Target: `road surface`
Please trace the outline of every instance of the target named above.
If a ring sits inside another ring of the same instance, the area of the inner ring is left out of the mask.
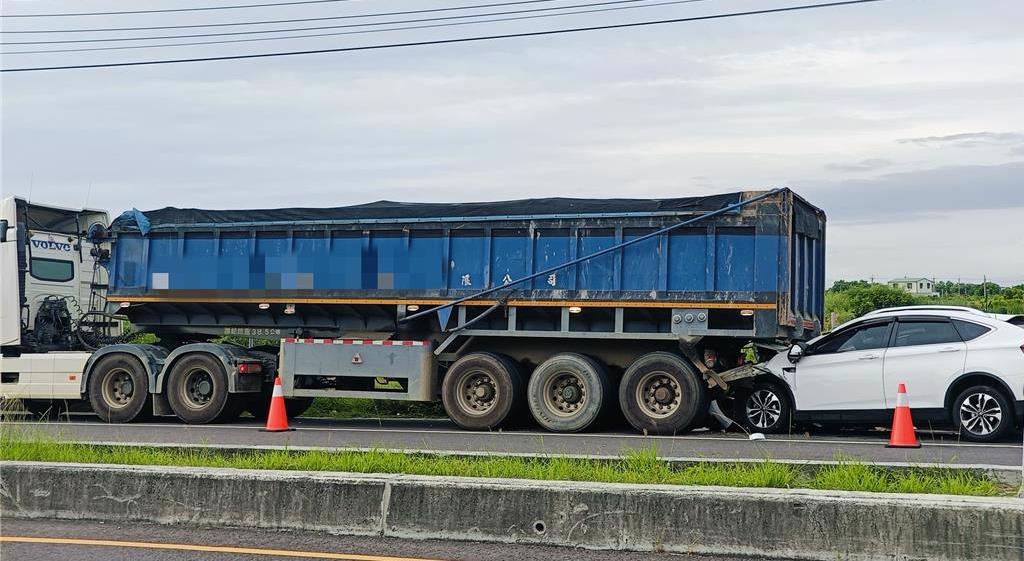
[[[367,537],[337,536],[323,533],[245,529],[217,529],[186,526],[164,526],[148,524],[58,520],[26,520],[4,519],[0,522],[0,558],[5,560],[34,561],[70,560],[78,561],[293,561],[300,558],[351,561],[538,561],[569,559],[576,561],[741,561],[736,558],[588,550],[541,546]]]
[[[346,420],[318,419],[297,419],[291,425],[298,430],[285,433],[265,433],[260,431],[260,424],[250,420],[221,425],[186,425],[174,420],[124,424],[105,424],[92,415],[73,415],[70,421],[18,421],[4,423],[65,440],[111,443],[253,447],[326,448],[331,449],[376,448],[412,451],[509,454],[557,454],[618,456],[627,451],[655,447],[659,455],[666,458],[759,460],[767,457],[777,460],[833,461],[839,457],[874,462],[1021,467],[1023,449],[1019,440],[994,444],[961,443],[950,433],[918,432],[923,445],[920,449],[889,449],[885,447],[887,436],[885,431],[819,432],[814,434],[770,435],[766,441],[749,441],[745,434],[704,431],[681,436],[649,437],[626,431],[576,434],[556,434],[531,430],[495,432],[472,432],[460,430],[447,420],[356,419]]]

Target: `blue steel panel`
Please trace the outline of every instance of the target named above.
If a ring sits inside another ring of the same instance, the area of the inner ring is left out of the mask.
[[[217,265],[217,279],[216,288],[222,289],[227,288],[244,290],[249,288],[249,246],[250,236],[243,233],[226,233],[221,235]],[[155,248],[151,240],[150,252],[152,257]]]
[[[492,246],[490,267],[492,282],[495,285],[503,284],[526,276],[530,273],[527,261],[527,257],[529,240],[527,231],[520,229],[509,229],[507,230],[493,230],[492,235]]]
[[[154,233],[149,238],[148,262],[142,237],[129,233],[119,234],[114,250],[112,294],[152,290],[153,273],[167,273],[170,290],[286,290],[315,291],[365,290],[370,298],[375,290],[425,291],[482,289],[488,268],[495,284],[566,262],[573,254],[586,255],[615,244],[615,229],[580,229],[577,239],[566,229],[539,229],[532,241],[527,228],[495,229],[489,239],[483,230],[454,230],[450,237],[450,257],[445,264],[446,238],[443,230],[384,230],[332,232],[257,232],[223,233],[219,240],[210,232],[190,232],[185,235]],[[821,244],[795,235],[793,270],[786,273],[779,237],[772,235],[754,235],[752,228],[721,228],[709,239],[704,228],[694,228],[625,248],[619,260],[612,253],[555,274],[554,285],[546,278],[534,280],[533,289],[542,291],[574,289],[606,292],[619,289],[632,292],[658,290],[660,269],[667,268],[665,287],[669,292],[771,292],[792,282],[794,307],[814,314],[822,305],[816,294],[823,264]],[[641,228],[625,228],[622,239],[634,239],[651,230]],[[709,254],[717,255],[712,268],[715,286],[708,286]],[[573,253],[572,240],[579,240]]]
[[[448,282],[448,288],[458,290],[479,290],[484,288],[485,268],[485,241],[482,230],[453,232],[450,239],[451,249]]]
[[[706,271],[707,261],[706,242],[707,238],[705,229],[689,228],[670,233],[669,238],[669,253],[668,257],[669,267],[668,291],[707,291],[707,278]]]
[[[538,229],[534,242],[534,256],[533,273],[569,261],[570,243],[569,229]],[[565,289],[569,287],[568,277],[573,273],[572,267],[557,272],[553,278],[540,278],[532,280],[533,288],[541,290]]]
[[[656,237],[627,247],[623,249],[622,270],[622,290],[653,291],[658,289],[658,283],[661,251],[660,238]],[[624,229],[624,241],[638,238],[653,231],[653,229]]]
[[[742,292],[754,290],[753,276],[754,270],[754,232],[752,228],[717,228],[716,233],[716,242],[715,289],[721,291],[733,291]]]
[[[778,252],[778,237],[760,234],[755,236],[754,241],[754,290],[758,292],[773,292],[777,290],[779,281],[778,270],[779,257]]]
[[[445,283],[444,274],[446,268],[443,262],[444,240],[442,232],[438,231],[412,231],[410,235],[410,244],[407,256],[408,270],[407,284],[401,288],[420,289],[442,289]]]
[[[115,262],[114,275],[111,281],[115,286],[127,288],[146,288],[145,280],[147,275],[142,261],[143,247],[143,241],[140,235],[132,235],[119,239],[113,258]]]
[[[355,289],[361,287],[362,279],[362,234],[358,232],[337,232],[331,235],[330,250],[327,255],[325,272],[326,278],[316,278],[314,284],[317,288],[326,287],[337,289]]]
[[[607,254],[579,264],[578,281],[577,285],[580,289],[593,290],[614,290],[615,278],[618,273],[614,266],[614,254]],[[615,231],[610,229],[581,229],[580,234],[578,255],[587,255],[611,247],[615,245]]]
[[[180,250],[178,234],[153,234],[149,236],[150,243],[148,271],[140,270],[139,286],[151,287],[152,276],[149,272],[169,272],[169,288],[176,288],[176,284],[182,283],[179,272]],[[123,251],[127,251],[127,246],[123,246],[125,241],[123,236],[118,238],[117,248],[120,257]],[[129,261],[125,259],[119,259],[119,265],[123,266]],[[126,258],[136,261],[140,259],[141,255]],[[138,249],[141,251],[141,244]]]

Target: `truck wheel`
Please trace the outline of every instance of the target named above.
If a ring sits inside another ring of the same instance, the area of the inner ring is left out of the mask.
[[[474,430],[493,429],[503,425],[523,404],[523,383],[517,364],[507,357],[493,353],[477,352],[462,357],[449,368],[442,383],[442,399],[445,410],[451,420],[463,429]]]
[[[534,371],[529,381],[527,393],[530,410],[536,420],[543,428],[555,432],[579,432],[589,427],[602,416],[615,399],[606,369],[598,362],[583,355],[572,353],[563,353],[555,356],[540,364]]]
[[[87,386],[89,400],[93,410],[103,421],[114,423],[126,423],[138,418],[149,401],[148,375],[140,362],[135,358],[125,354],[112,354],[102,358],[92,367]]]
[[[966,389],[953,401],[952,418],[961,436],[966,440],[977,442],[992,442],[1000,440],[1014,427],[1014,410],[1002,391],[987,385],[978,385]]]
[[[624,373],[619,389],[619,404],[628,422],[639,431],[655,435],[672,435],[687,431],[697,418],[702,418],[702,409],[707,407],[706,386],[698,373],[680,356],[667,352],[654,352],[639,357]]]
[[[227,376],[222,365],[217,359],[205,354],[184,355],[171,369],[167,384],[167,397],[171,408],[178,417],[190,424],[205,424],[217,420],[227,406],[229,398]]]
[[[793,409],[787,393],[778,383],[765,381],[758,381],[751,387],[739,391],[735,400],[737,421],[748,431],[769,434],[787,433],[791,430]]]

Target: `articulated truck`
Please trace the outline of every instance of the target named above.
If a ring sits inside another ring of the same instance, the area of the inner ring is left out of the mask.
[[[290,416],[300,414],[316,396],[442,402],[451,420],[464,429],[488,430],[526,421],[556,432],[582,431],[607,419],[622,419],[647,434],[678,434],[704,424],[708,413],[749,393],[764,374],[755,365],[758,353],[775,352],[819,334],[823,317],[825,214],[787,188],[675,199],[541,199],[472,203],[373,203],[347,207],[252,210],[131,209],[110,222],[105,211],[57,208],[10,197],[0,202],[0,394],[38,412],[84,402],[103,420],[120,423],[151,416],[175,416],[190,424],[229,421],[246,411],[265,416],[274,379],[280,377]]]

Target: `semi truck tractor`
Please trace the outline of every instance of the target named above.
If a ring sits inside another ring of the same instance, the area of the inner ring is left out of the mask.
[[[86,403],[105,422],[127,422],[149,416],[175,416],[188,423],[228,421],[246,411],[265,416],[274,379],[280,376],[289,414],[299,414],[317,396],[442,402],[449,417],[462,428],[481,431],[531,421],[553,432],[583,431],[609,419],[622,419],[647,434],[678,434],[704,424],[708,412],[751,389],[763,373],[754,365],[760,352],[774,352],[819,334],[823,317],[825,214],[787,188],[672,199],[540,199],[471,203],[399,203],[386,201],[346,207],[251,210],[133,209],[110,221],[104,211],[65,209],[9,198],[0,202],[0,341],[2,345],[0,397],[23,400],[30,411],[55,410],[67,403]]]

